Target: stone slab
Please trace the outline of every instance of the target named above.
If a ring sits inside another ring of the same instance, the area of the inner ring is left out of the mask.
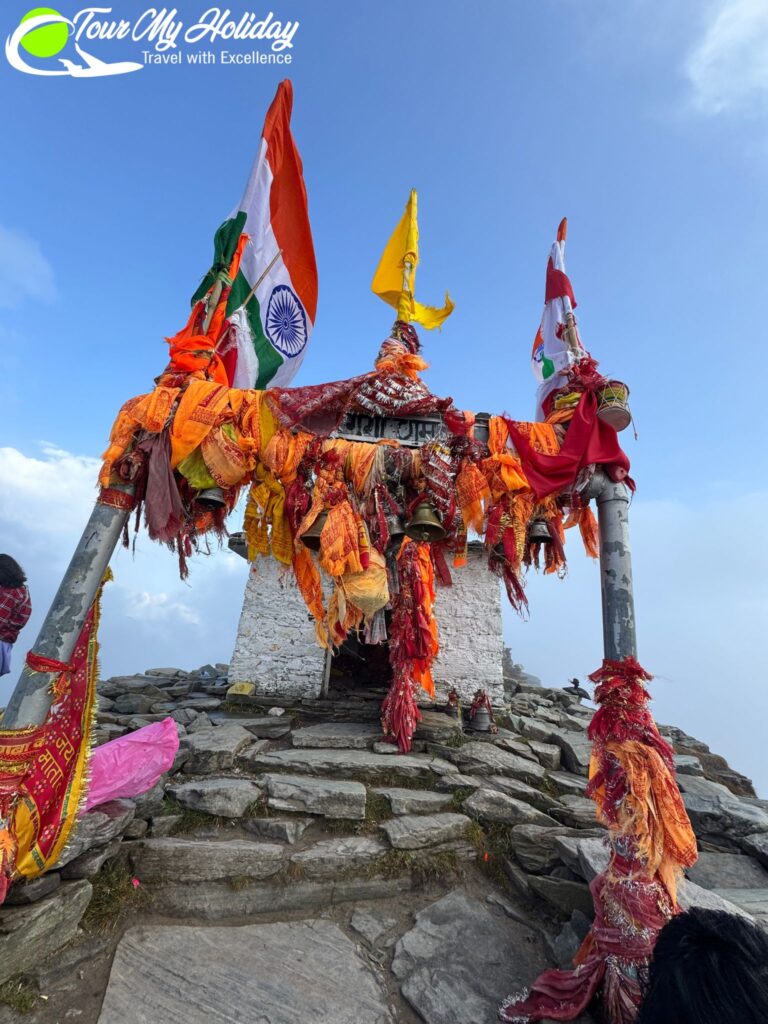
[[[545,780],[546,770],[536,762],[519,756],[489,743],[471,741],[451,752],[451,758],[461,771],[470,774],[510,775],[532,785],[540,784]]]
[[[414,926],[397,943],[391,971],[401,982],[401,994],[426,1024],[493,1024],[497,1019],[497,1009],[503,998],[526,987],[549,965],[542,942],[537,934],[521,922],[457,889],[417,913]]]
[[[438,793],[427,790],[418,790],[403,788],[392,788],[382,787],[375,788],[373,792],[384,797],[389,803],[392,813],[396,815],[413,814],[425,814],[442,811],[451,806],[452,798],[451,793]]]
[[[753,833],[768,832],[768,812],[733,795],[724,785],[691,775],[679,775],[678,780],[686,809],[696,832],[705,834],[724,835],[734,838],[746,836]]]
[[[686,871],[688,877],[697,884],[711,890],[738,889],[768,889],[768,872],[754,859],[745,855],[710,852],[700,852],[696,863]]]
[[[182,744],[189,754],[183,769],[186,774],[211,774],[215,772],[231,770],[235,763],[235,757],[254,742],[254,736],[249,731],[238,725],[226,725],[218,727],[202,729],[183,739]]]
[[[136,876],[142,881],[159,884],[170,882],[175,884],[202,882],[220,879],[264,879],[275,875],[283,865],[283,846],[242,839],[211,840],[168,837],[137,841],[130,846],[129,856]]]
[[[610,855],[608,847],[604,840],[596,838],[585,838],[572,836],[555,837],[555,848],[564,864],[580,876],[588,883],[607,867]]]
[[[291,735],[292,744],[296,748],[367,750],[376,742],[381,740],[382,734],[381,727],[377,724],[369,724],[353,722],[325,722],[304,728],[294,730]]]
[[[463,803],[463,808],[473,817],[486,821],[498,822],[509,825],[530,824],[553,828],[558,824],[555,820],[527,803],[495,789],[479,788]]]
[[[540,826],[523,824],[513,827],[509,834],[509,842],[517,860],[526,871],[532,873],[542,873],[551,871],[557,864],[562,862],[562,856],[557,844],[558,838],[565,836],[580,839],[586,838],[582,830],[570,829],[564,826],[558,826],[554,828],[544,828]],[[592,837],[599,836],[596,829]]]
[[[326,817],[361,821],[365,817],[367,793],[364,785],[357,781],[321,778],[309,776],[267,773],[262,778],[266,788],[268,806],[277,810],[309,813]]]
[[[354,836],[323,840],[291,857],[291,864],[298,868],[301,877],[313,879],[334,879],[346,872],[355,873],[374,865],[384,857],[390,848],[387,842],[380,836]]]
[[[79,818],[73,829],[66,847],[55,867],[60,868],[74,860],[90,849],[103,846],[121,834],[135,816],[135,804],[128,800],[115,800],[99,805]]]
[[[292,845],[299,841],[305,832],[313,823],[313,819],[300,817],[282,818],[269,817],[265,818],[254,818],[245,822],[243,827],[249,832],[263,839],[282,842]]]
[[[146,927],[129,929],[118,945],[98,1024],[158,1024],[233,1024],[247,1021],[260,1024],[295,1024],[296,1020],[323,1024],[394,1024],[385,995],[372,971],[359,954],[354,943],[331,921],[315,920],[244,926],[236,929],[217,927]]]
[[[395,775],[429,781],[436,775],[452,774],[456,769],[450,762],[438,757],[419,755],[401,755],[394,757],[367,751],[314,749],[290,749],[259,754],[252,759],[252,767],[266,771],[295,773],[353,778],[359,777],[375,782]]]
[[[352,914],[350,921],[350,927],[358,934],[372,947],[384,944],[384,940],[387,934],[392,931],[397,923],[397,919],[380,913],[376,913],[366,908],[357,908]]]
[[[677,899],[681,910],[687,910],[693,907],[715,910],[747,917],[751,919],[751,915],[736,904],[716,893],[700,886],[687,879],[683,879],[678,885]]]
[[[408,815],[395,818],[381,823],[380,827],[386,834],[393,848],[404,850],[419,850],[455,841],[460,841],[464,839],[470,820],[466,815],[451,813],[442,813],[429,815]]]
[[[29,905],[4,907],[0,911],[0,984],[34,965],[55,952],[74,938],[80,921],[92,896],[92,885],[86,879],[63,883],[50,895]]]
[[[232,778],[214,778],[197,780],[167,787],[168,792],[184,808],[215,816],[237,819],[247,815],[262,796],[263,786],[252,780]]]

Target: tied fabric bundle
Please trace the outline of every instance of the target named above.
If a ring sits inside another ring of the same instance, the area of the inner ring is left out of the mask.
[[[674,777],[672,750],[659,733],[648,708],[649,696],[644,684],[652,678],[633,657],[618,661],[605,660],[601,669],[589,676],[597,685],[594,699],[599,706],[588,731],[593,743],[588,792],[596,802],[598,818],[609,828],[610,857],[608,866],[590,885],[595,909],[595,922],[574,959],[574,971],[548,970],[525,992],[511,997],[501,1006],[500,1019],[508,1024],[527,1024],[547,1018],[558,1021],[572,1021],[586,1010],[592,998],[602,991],[603,1006],[611,1024],[633,1024],[641,1002],[640,978],[647,967],[659,931],[677,911],[676,885],[683,868],[696,863],[696,841]]]
[[[10,882],[20,877],[32,879],[54,866],[68,842],[86,795],[91,749],[91,735],[95,710],[98,643],[97,638],[101,592],[112,573],[108,571],[89,610],[69,664],[28,653],[27,665],[34,672],[56,673],[52,683],[53,703],[44,725],[17,730],[0,730],[0,903],[5,899]]]

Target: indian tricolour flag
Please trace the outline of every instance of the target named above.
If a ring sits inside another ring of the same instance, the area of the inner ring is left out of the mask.
[[[289,384],[302,363],[313,327],[317,303],[318,280],[301,159],[290,130],[293,91],[289,79],[281,82],[265,119],[261,143],[242,200],[216,232],[214,264],[193,297],[193,303],[206,296],[221,273],[230,269],[239,246],[242,253],[226,302],[227,329],[221,332],[219,349],[233,388],[258,388]]]
[[[585,353],[578,338],[578,333],[574,331],[575,346],[568,344],[566,333],[569,317],[577,305],[571,284],[565,270],[565,244],[567,228],[567,221],[564,217],[559,226],[556,240],[552,246],[547,264],[544,308],[540,325],[534,340],[531,360],[533,372],[539,383],[537,394],[537,415],[543,419],[542,406],[547,396],[553,391],[566,383],[568,368],[580,359]]]

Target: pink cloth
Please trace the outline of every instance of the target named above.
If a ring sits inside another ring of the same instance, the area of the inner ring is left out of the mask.
[[[151,789],[172,765],[179,746],[178,732],[175,721],[170,717],[160,722],[151,724],[96,748],[92,755],[90,765],[90,779],[86,811],[111,800],[121,798],[133,798]]]

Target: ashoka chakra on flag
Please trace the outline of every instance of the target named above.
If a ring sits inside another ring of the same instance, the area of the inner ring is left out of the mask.
[[[273,290],[269,300],[265,322],[266,333],[274,346],[286,356],[293,357],[303,350],[308,340],[307,321],[303,306],[291,288],[286,285],[277,285]]]

